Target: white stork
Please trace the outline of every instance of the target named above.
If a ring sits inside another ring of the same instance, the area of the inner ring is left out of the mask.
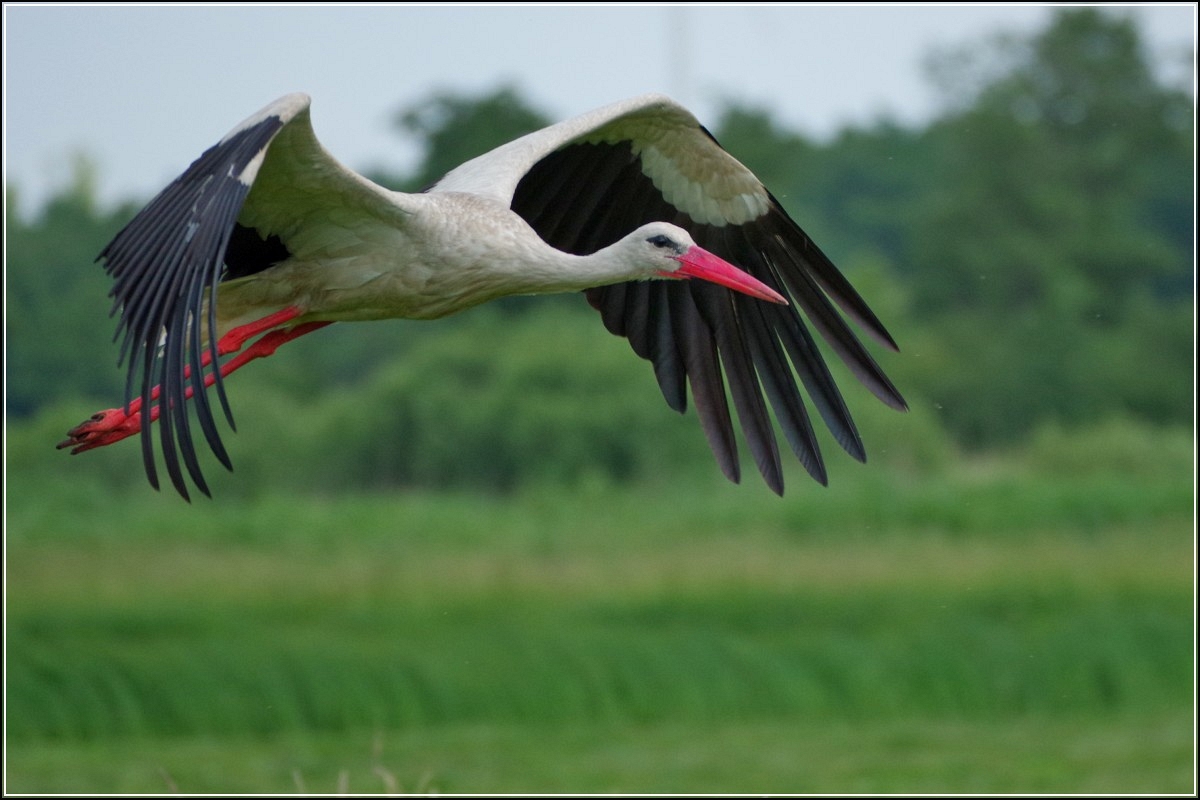
[[[216,457],[231,470],[205,390],[215,382],[225,417],[233,423],[221,378],[286,342],[336,321],[439,318],[506,295],[583,291],[611,333],[627,337],[635,353],[650,362],[667,404],[683,413],[689,383],[699,419],[722,471],[737,483],[740,470],[725,381],[757,467],[772,491],[783,494],[780,456],[763,389],[790,447],[816,481],[827,483],[825,468],[797,383],[797,375],[838,442],[857,460],[865,460],[863,442],[796,305],[867,388],[890,407],[906,409],[901,396],[829,301],[893,351],[896,343],[850,284],[748,169],[723,150],[692,114],[662,95],[647,95],[613,104],[520,138],[461,165],[425,192],[410,195],[386,190],[339,164],[314,138],[307,95],[291,93],[240,123],[151,201],[102,252],[120,318],[121,360],[128,358],[125,406],[100,412],[70,431],[59,447],[78,453],[140,433],[149,482],[159,488],[150,424],[165,412],[160,435],[164,465],[177,492],[189,498],[180,461],[200,491],[209,494],[197,457],[185,401],[192,399],[200,428]]]

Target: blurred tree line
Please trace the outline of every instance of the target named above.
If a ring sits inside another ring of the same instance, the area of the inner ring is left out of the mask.
[[[930,71],[945,99],[944,113],[922,128],[906,128],[885,120],[820,143],[781,126],[768,110],[730,103],[711,129],[723,145],[755,172],[860,289],[901,343],[902,354],[880,357],[913,406],[921,434],[972,450],[1008,446],[1047,424],[1069,429],[1121,417],[1158,425],[1189,425],[1192,419],[1194,276],[1193,103],[1188,94],[1157,79],[1135,23],[1100,10],[1065,8],[1042,33],[936,55]],[[435,324],[398,322],[333,327],[240,374],[230,385],[239,418],[270,430],[277,463],[319,463],[322,475],[294,476],[299,485],[463,485],[505,488],[528,479],[598,474],[622,480],[683,460],[709,461],[694,419],[678,425],[659,396],[648,366],[606,333],[581,297],[510,299]],[[123,387],[105,301],[109,280],[92,260],[138,206],[97,207],[92,169],[81,163],[74,182],[29,220],[17,215],[18,190],[7,187],[7,411],[11,423],[86,398],[100,407],[116,405]],[[463,160],[551,121],[509,87],[479,97],[440,92],[396,115],[396,128],[424,143],[424,160],[411,175],[372,175],[379,182],[404,191],[420,189]],[[848,400],[857,414],[869,402],[844,375]],[[63,431],[80,420],[60,418]]]

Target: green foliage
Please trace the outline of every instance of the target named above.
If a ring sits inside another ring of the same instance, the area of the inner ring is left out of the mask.
[[[51,201],[31,223],[19,216],[15,199],[6,206],[6,272],[5,321],[7,337],[6,364],[6,411],[20,415],[30,414],[47,403],[82,395],[99,396],[115,394],[121,384],[114,368],[117,353],[111,343],[114,328],[107,316],[109,282],[102,269],[94,263],[102,248],[131,216],[129,208],[109,213],[96,210],[90,169],[86,162],[78,162],[73,184]]]
[[[931,228],[919,238],[916,262],[938,265],[922,274],[930,285],[920,291],[922,311],[956,308],[1004,314],[1032,307],[1061,316],[1102,314],[1110,321],[1123,315],[1128,301],[1190,273],[1190,263],[1174,244],[1191,237],[1190,193],[1187,175],[1192,150],[1189,100],[1180,93],[1157,85],[1131,23],[1091,9],[1059,13],[1050,29],[1029,41],[1011,72],[978,88],[972,105],[940,121],[933,131],[943,144],[942,185],[955,187],[930,200],[942,206],[927,220]],[[1182,230],[1177,221],[1185,216],[1189,221]]]
[[[1026,450],[1031,468],[1036,471],[1054,474],[1064,479],[1096,474],[1158,476],[1165,481],[1182,481],[1194,467],[1194,439],[1184,431],[1175,431],[1111,420],[1087,431],[1068,431],[1059,425],[1049,425],[1039,429]]]
[[[1190,415],[1190,337],[1186,323],[1194,303],[1191,245],[1195,209],[1190,184],[1193,161],[1189,98],[1156,83],[1131,22],[1091,9],[1061,11],[1047,31],[1002,50],[1007,60],[988,52],[956,61],[954,70],[986,78],[958,96],[961,106],[925,131],[926,147],[938,151],[930,190],[918,198],[901,266],[911,286],[912,310],[937,341],[939,370],[923,374],[922,386],[960,442],[972,446],[992,446],[1028,435],[1041,422],[1072,424],[1127,413],[1152,422],[1182,424]],[[990,60],[1005,64],[1001,71],[963,69],[963,62]]]

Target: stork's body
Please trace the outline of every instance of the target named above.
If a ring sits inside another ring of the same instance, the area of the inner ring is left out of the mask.
[[[195,416],[213,452],[229,467],[206,397],[205,386],[215,384],[228,417],[221,377],[289,340],[332,322],[397,318],[434,319],[507,295],[584,291],[611,332],[628,337],[636,353],[651,361],[667,403],[682,412],[689,383],[706,433],[724,471],[735,481],[739,475],[722,365],[754,459],[773,490],[782,491],[779,457],[762,393],[765,389],[786,436],[808,471],[824,483],[824,468],[795,381],[798,373],[836,437],[851,454],[862,459],[861,443],[824,363],[787,297],[790,293],[857,376],[885,402],[902,409],[901,398],[829,303],[828,295],[885,345],[895,344],[858,295],[748,170],[721,149],[688,112],[660,95],[634,98],[538,131],[465,163],[422,194],[387,191],[344,167],[325,152],[312,133],[306,95],[288,95],[247,120],[197,160],[126,227],[101,254],[116,282],[112,293],[121,312],[122,356],[130,355],[129,396],[140,378],[140,396],[75,428],[64,444],[78,453],[140,431],[148,476],[157,485],[150,425],[164,407],[169,421],[161,426],[162,451],[173,485],[187,497],[179,461],[207,494],[192,443],[186,399],[196,400]],[[263,338],[223,365],[220,361],[260,334]]]
[[[306,248],[263,271],[220,284],[217,312],[220,333],[260,317],[265,310],[293,305],[306,309],[301,321],[364,321],[396,318],[436,319],[503,296],[580,291],[629,279],[629,261],[620,255],[635,248],[617,243],[586,258],[553,249],[507,207],[489,198],[457,193],[431,193],[416,195],[391,193],[398,207],[405,208],[406,222],[401,228],[373,219],[324,226],[317,246]]]

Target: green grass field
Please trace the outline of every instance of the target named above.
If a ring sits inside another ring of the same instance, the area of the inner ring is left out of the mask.
[[[1138,474],[1095,464],[965,463],[941,476],[903,477],[897,470],[861,469],[824,490],[794,480],[784,501],[758,487],[699,480],[685,485],[528,490],[511,496],[412,494],[183,503],[148,491],[110,496],[94,488],[9,480],[7,559],[7,789],[11,792],[837,792],[1188,793],[1194,786],[1194,525],[1187,445],[1175,461]]]

